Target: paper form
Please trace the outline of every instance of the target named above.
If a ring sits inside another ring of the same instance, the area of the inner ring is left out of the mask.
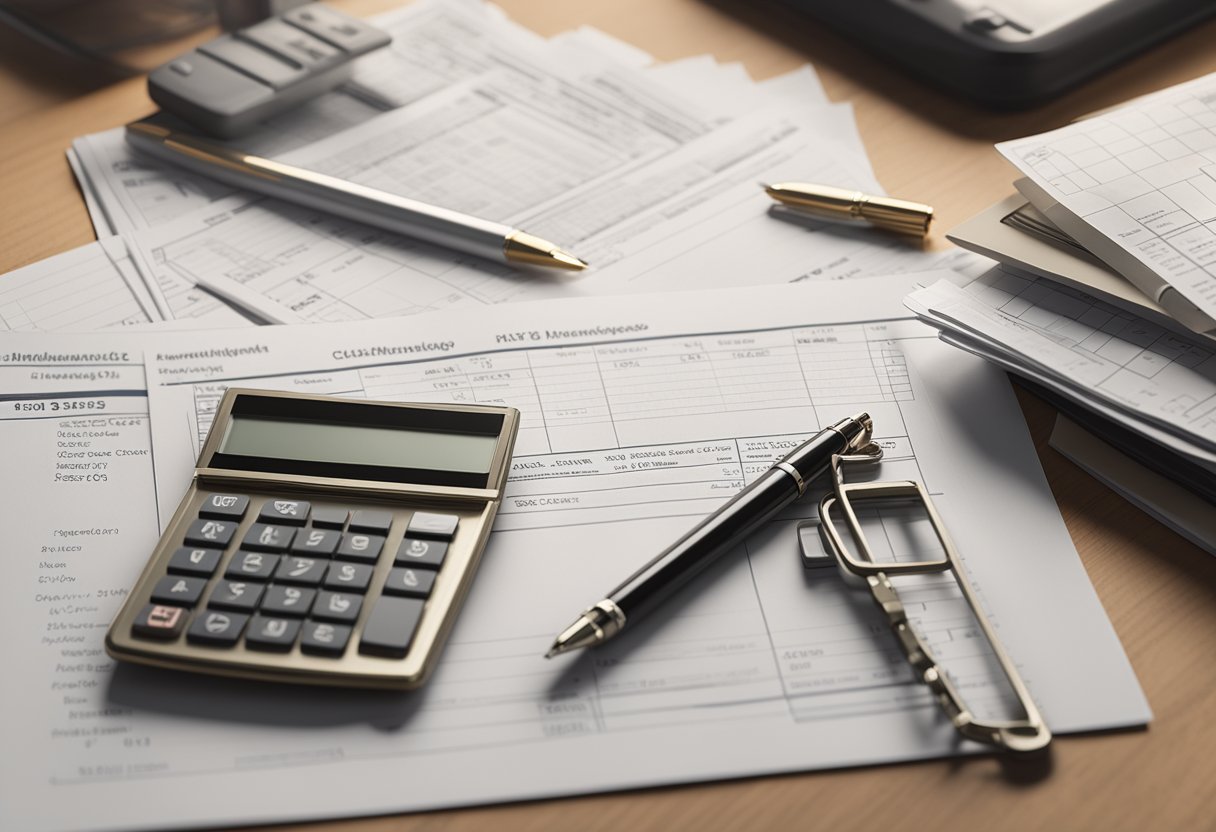
[[[3,826],[31,830],[251,823],[407,810],[933,756],[967,750],[908,670],[867,599],[801,567],[794,525],[814,513],[813,503],[798,503],[659,612],[600,650],[546,661],[540,655],[568,619],[818,427],[861,409],[870,410],[889,454],[881,476],[922,478],[931,490],[990,614],[1053,730],[1064,732],[1143,723],[1149,711],[1059,518],[1003,374],[942,345],[897,303],[916,281],[906,276],[857,284],[827,282],[720,292],[530,304],[418,316],[405,329],[397,321],[156,335],[145,340],[160,511],[176,506],[216,398],[229,383],[425,401],[506,402],[522,408],[523,421],[506,498],[484,562],[434,678],[414,694],[288,688],[110,665],[98,655],[66,656],[63,650],[95,651],[117,602],[49,598],[38,578],[56,574],[79,594],[130,586],[154,537],[134,523],[106,522],[128,536],[102,551],[54,553],[62,567],[41,565],[72,493],[52,484],[49,458],[63,425],[12,417],[25,387],[12,383],[0,430],[22,439],[37,477],[21,485],[30,508],[0,614],[16,635],[4,644],[25,670],[25,685],[4,688],[3,731],[18,754],[0,757]],[[981,708],[997,707],[984,658],[955,597],[927,581],[906,596],[936,652]],[[13,336],[5,359],[118,349],[118,336]],[[156,512],[145,490],[97,502],[96,510]],[[81,638],[69,647],[56,638],[62,632]]]
[[[924,253],[902,240],[861,228],[770,216],[771,201],[755,183],[798,175],[872,190],[878,186],[849,162],[850,154],[823,135],[852,118],[838,109],[801,117],[772,109],[753,113],[714,129],[694,121],[657,131],[650,116],[587,123],[580,131],[562,127],[553,110],[576,116],[584,105],[563,90],[532,89],[533,101],[510,100],[493,80],[476,79],[296,153],[292,161],[527,229],[591,261],[593,271],[576,277],[549,278],[481,261],[307,209],[266,200],[223,202],[179,222],[132,235],[133,243],[164,293],[184,295],[200,284],[229,296],[239,290],[265,299],[256,312],[275,321],[291,314],[318,322],[406,314],[433,309],[517,300],[853,277],[965,262],[974,256],[954,251]],[[519,169],[496,186],[488,171]],[[612,145],[595,141],[596,130],[619,136]]]
[[[530,31],[507,20],[500,10],[488,4],[461,0],[424,1],[373,19],[394,37],[392,46],[355,61],[353,82],[268,121],[259,130],[232,143],[244,151],[273,158],[360,124],[390,108],[404,106],[472,77],[494,70],[522,76],[553,75],[554,67],[542,65],[556,53],[566,60],[565,71],[581,62],[567,60],[590,52],[573,50],[589,44],[604,51],[609,36],[592,39],[585,35],[558,42],[558,50]],[[121,127],[78,138],[73,144],[87,175],[81,187],[91,183],[108,221],[104,233],[118,233],[152,227],[188,214],[235,192],[231,187],[129,151]],[[619,62],[620,46],[610,52]],[[188,125],[173,125],[192,132]],[[104,231],[94,218],[100,236]]]
[[[998,144],[997,149],[1065,210],[1044,212],[1060,227],[1156,299],[1157,293],[1144,288],[1147,280],[1168,283],[1211,319],[1216,315],[1216,180],[1203,172],[1216,161],[1216,75],[1210,75],[1137,100],[1121,108],[1045,134]]]
[[[89,178],[80,159],[79,155],[74,147],[69,147],[65,153],[70,167],[76,179],[98,239],[114,235],[115,231],[99,201],[96,188]]]
[[[1143,434],[1145,421],[1176,438],[1170,445],[1211,466],[1216,453],[1216,355],[1207,341],[1164,328],[1076,290],[1053,282],[995,269],[963,288],[945,280],[910,295],[907,305],[929,321],[954,331],[964,339],[979,339],[980,346],[1054,379],[1054,387],[1065,384],[1071,396],[1090,402],[1094,400],[1126,415],[1119,420]]]
[[[131,262],[124,243],[120,239],[112,238],[83,246],[26,266],[0,276],[0,330],[92,330],[146,323],[159,318],[143,283]]]

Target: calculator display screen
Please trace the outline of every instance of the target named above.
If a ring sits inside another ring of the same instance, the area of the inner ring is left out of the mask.
[[[503,413],[466,408],[396,406],[378,402],[242,393],[234,397],[227,419],[223,423],[218,446],[201,467],[339,479],[479,488],[487,487],[500,456],[504,418]]]
[[[412,469],[485,474],[489,471],[498,440],[497,435],[478,435],[377,426],[250,418],[233,418],[220,448],[220,453],[240,456]]]

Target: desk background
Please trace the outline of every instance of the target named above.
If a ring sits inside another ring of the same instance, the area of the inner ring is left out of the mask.
[[[1062,738],[1055,743],[1052,774],[1036,783],[1017,783],[990,757],[763,778],[473,809],[285,827],[312,832],[457,832],[490,829],[630,830],[758,828],[813,830],[936,828],[977,830],[1082,829],[1216,829],[1216,560],[1138,511],[1047,447],[1055,410],[1019,389],[1019,397],[1049,481],[1077,548],[1143,685],[1156,718],[1148,730]],[[546,35],[589,23],[667,60],[709,52],[722,61],[741,60],[757,79],[813,62],[832,100],[854,102],[860,129],[879,179],[891,194],[930,203],[938,210],[934,246],[943,246],[942,233],[1010,192],[1014,173],[991,148],[993,142],[1060,126],[1081,115],[1216,70],[1216,21],[1197,27],[1043,108],[1018,114],[993,114],[973,109],[914,82],[846,41],[766,2],[701,0],[498,0],[514,19]],[[140,78],[88,93],[89,79],[75,78],[6,30],[0,37],[0,273],[91,241],[92,227],[63,153],[73,137],[128,122],[153,110]],[[385,0],[332,0],[355,14],[370,14],[395,5]],[[165,59],[188,46],[184,40],[167,49]]]

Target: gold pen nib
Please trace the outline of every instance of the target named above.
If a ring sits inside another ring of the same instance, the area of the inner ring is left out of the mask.
[[[585,261],[560,249],[553,249],[550,254],[556,264],[560,264],[558,267],[566,270],[579,271],[586,269],[589,264]]]
[[[525,232],[517,231],[506,239],[504,246],[504,255],[508,261],[569,271],[582,271],[590,265],[578,257],[564,251],[555,244]]]

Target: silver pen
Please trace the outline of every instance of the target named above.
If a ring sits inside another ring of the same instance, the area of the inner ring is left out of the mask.
[[[587,268],[587,263],[550,242],[509,226],[428,204],[341,179],[250,154],[144,122],[127,124],[126,141],[136,150],[225,183],[448,248],[500,262],[577,271]]]

